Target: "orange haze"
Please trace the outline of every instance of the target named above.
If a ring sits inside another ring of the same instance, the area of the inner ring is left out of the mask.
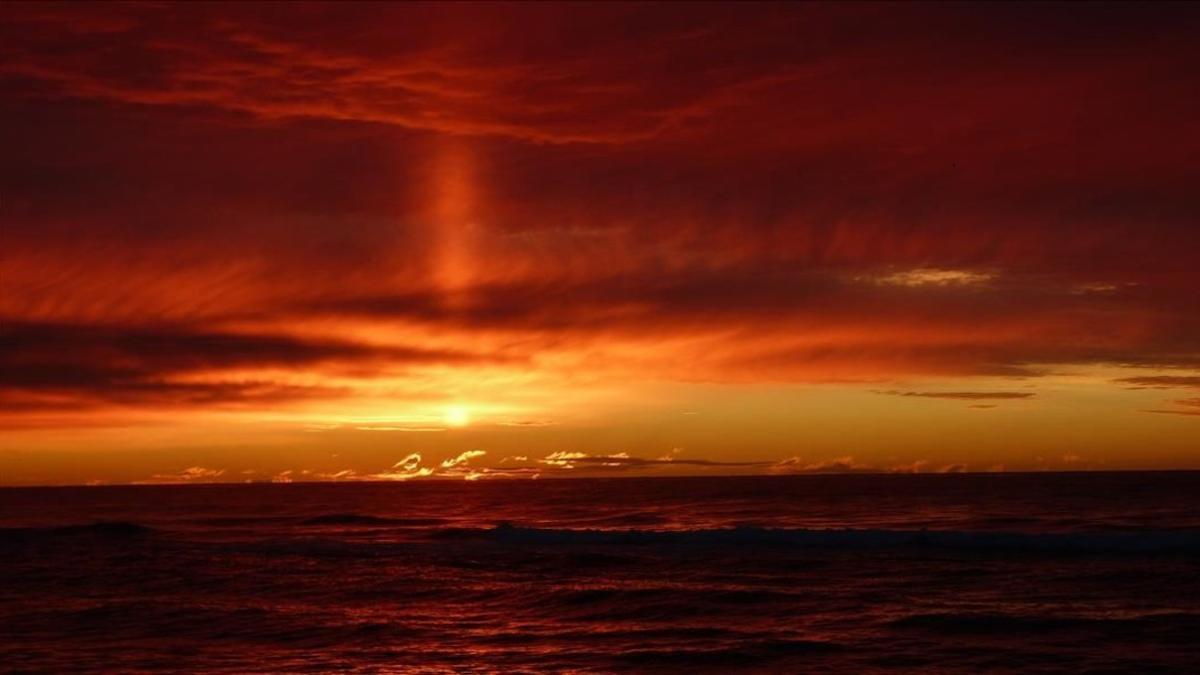
[[[741,4],[7,4],[0,8],[0,484],[279,480],[384,480],[702,473],[1200,468],[1200,122],[1198,14],[1193,5]]]

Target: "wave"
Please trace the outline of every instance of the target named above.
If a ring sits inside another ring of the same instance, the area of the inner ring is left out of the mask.
[[[189,521],[193,524],[212,527],[232,527],[291,523],[297,519],[293,516],[233,516],[229,517],[221,517],[203,518]]]
[[[762,667],[780,657],[816,656],[844,651],[845,646],[833,642],[799,639],[769,639],[746,640],[736,647],[728,648],[702,648],[640,649],[627,650],[612,656],[616,661],[627,667],[657,671],[680,669],[710,671],[716,669],[742,670],[747,666]]]
[[[1011,614],[941,612],[906,616],[889,622],[889,626],[896,629],[925,630],[942,633],[984,634],[989,633],[1016,633],[1120,629],[1126,631],[1139,628],[1170,627],[1193,629],[1200,626],[1200,615],[1186,612],[1159,613],[1128,617],[1056,616]]]
[[[672,545],[721,547],[746,545],[833,549],[908,548],[933,548],[986,551],[1108,553],[1200,552],[1200,531],[1093,532],[1049,533],[942,530],[831,529],[794,529],[743,527],[692,530],[584,530],[529,528],[502,523],[493,529],[473,531],[478,535],[501,543],[543,545],[571,544],[578,545]],[[454,535],[464,536],[467,531],[455,530]]]
[[[350,513],[334,513],[310,517],[300,521],[300,525],[313,525],[317,526],[338,525],[347,526],[351,525],[366,526],[417,527],[424,527],[442,525],[446,523],[445,519],[433,518],[396,518]]]
[[[445,525],[448,521],[438,518],[396,518],[354,513],[330,513],[306,517],[302,516],[243,516],[204,518],[192,521],[196,524],[211,527],[238,527],[271,525],[294,526],[352,526],[375,527],[430,527]]]
[[[666,546],[732,548],[745,546],[826,549],[946,549],[950,550],[1067,553],[1200,553],[1200,530],[1163,530],[1075,532],[1027,532],[972,530],[770,528],[753,526],[670,530],[642,529],[587,529],[526,527],[503,522],[491,528],[448,526],[453,521],[435,518],[395,518],[353,513],[332,513],[306,517],[227,518],[198,521],[210,525],[260,524],[264,535],[284,534],[269,525],[288,527],[389,528],[407,532],[406,541],[487,541],[506,545],[627,546]],[[0,544],[59,538],[125,539],[161,532],[155,528],[127,521],[103,521],[90,523],[48,527],[0,528]],[[347,544],[334,538],[326,542],[328,548]]]
[[[137,523],[121,521],[102,521],[93,523],[46,527],[0,528],[0,543],[20,543],[68,537],[80,538],[84,537],[106,539],[121,539],[144,536],[153,533],[154,529]]]

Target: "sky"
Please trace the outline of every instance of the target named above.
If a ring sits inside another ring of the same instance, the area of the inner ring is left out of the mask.
[[[0,484],[453,479],[864,471],[922,472],[1200,468],[1200,12],[1192,3],[1154,4],[352,4],[146,4],[2,4],[0,20]]]

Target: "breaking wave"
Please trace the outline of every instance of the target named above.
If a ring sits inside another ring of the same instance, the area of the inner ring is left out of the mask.
[[[1100,617],[1086,616],[1056,616],[986,613],[937,612],[911,615],[894,620],[889,623],[892,628],[906,630],[925,630],[940,633],[953,633],[970,634],[1050,632],[1088,630],[1186,629],[1193,630],[1200,627],[1200,614],[1181,612],[1160,613],[1137,616]]]
[[[526,528],[503,523],[493,529],[477,531],[479,535],[503,543],[545,545],[565,544],[598,545],[774,546],[833,549],[908,548],[937,548],[963,550],[1031,552],[1132,553],[1175,552],[1200,553],[1200,531],[1161,531],[1044,533],[934,530],[840,529],[787,529],[744,527],[690,530],[585,530]]]

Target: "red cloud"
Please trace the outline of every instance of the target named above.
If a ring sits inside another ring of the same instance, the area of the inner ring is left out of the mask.
[[[1186,5],[1094,7],[907,5],[608,6],[302,4],[281,13],[270,6],[9,4],[0,9],[0,75],[5,223],[0,268],[6,405],[271,405],[294,398],[352,396],[340,386],[302,387],[267,380],[199,384],[190,376],[266,366],[299,374],[336,366],[362,373],[420,364],[463,370],[499,363],[694,381],[876,380],[902,375],[1039,375],[1051,363],[1200,368],[1199,231],[1200,100],[1195,93],[1197,10]],[[1173,386],[1183,381],[1156,376],[1122,381],[1135,386]],[[998,398],[966,386],[939,397]]]

